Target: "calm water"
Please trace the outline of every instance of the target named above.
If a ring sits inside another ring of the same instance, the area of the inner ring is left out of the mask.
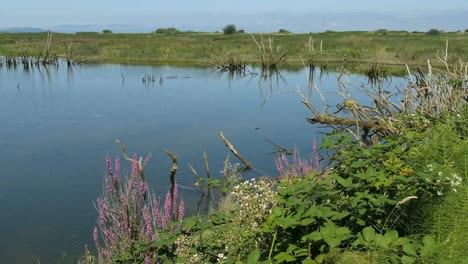
[[[259,170],[248,173],[246,177],[256,177],[262,174],[275,175],[273,158],[275,149],[263,139],[267,138],[278,144],[291,149],[298,145],[303,157],[309,157],[314,136],[319,142],[322,137],[317,126],[310,125],[304,119],[311,116],[296,94],[284,93],[272,97],[262,106],[263,101],[271,94],[286,89],[307,88],[307,72],[282,72],[282,77],[263,80],[259,77],[231,78],[204,68],[159,67],[143,66],[99,65],[79,67],[68,73],[65,68],[26,72],[22,70],[10,71],[0,70],[0,263],[37,263],[37,258],[42,263],[73,263],[87,242],[91,244],[91,231],[97,219],[93,201],[100,193],[105,172],[104,155],[119,156],[120,152],[115,140],[119,139],[126,144],[128,151],[143,154],[151,152],[153,157],[146,170],[152,189],[163,195],[169,184],[168,175],[171,162],[164,152],[164,147],[178,154],[180,168],[176,176],[180,185],[192,186],[194,182],[187,164],[191,162],[201,172],[203,151],[207,152],[212,172],[219,172],[228,151],[216,134],[221,128],[233,144]],[[316,84],[322,87],[328,104],[335,105],[341,101],[336,93],[336,75],[331,73],[316,79]],[[191,211],[199,196],[196,191],[182,190]],[[144,85],[141,78],[146,74],[156,75],[155,85]],[[363,77],[354,75],[349,80],[357,86],[367,82]],[[310,98],[315,104],[322,105],[316,93]],[[175,75],[178,79],[167,79]],[[159,84],[159,76],[164,79]]]

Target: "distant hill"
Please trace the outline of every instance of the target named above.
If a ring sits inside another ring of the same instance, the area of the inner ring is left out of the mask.
[[[15,33],[30,33],[45,32],[46,30],[40,28],[30,27],[12,27],[10,28],[0,29],[0,32]]]

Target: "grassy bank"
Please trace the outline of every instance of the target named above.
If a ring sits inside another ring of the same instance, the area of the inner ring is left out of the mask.
[[[250,34],[242,34],[224,35],[220,33],[126,34],[79,33],[73,34],[64,34],[54,33],[51,46],[51,52],[61,57],[65,56],[65,43],[72,41],[72,52],[74,60],[93,62],[107,62],[144,64],[173,63],[207,64],[206,58],[221,57],[230,54],[248,63],[259,63],[258,49]],[[445,48],[445,42],[448,38],[450,47],[449,61],[468,60],[468,34],[460,32],[446,33],[435,35],[428,35],[424,33],[414,33],[395,31],[386,32],[329,32],[309,34],[263,34],[264,43],[269,49],[269,36],[273,39],[272,48],[287,51],[286,62],[290,64],[301,64],[301,57],[308,60],[311,50],[315,61],[332,63],[345,61],[350,62],[364,63],[377,62],[387,64],[398,64],[421,65],[426,63],[428,58],[435,63],[437,51]],[[34,56],[43,48],[47,33],[0,33],[0,55],[15,56],[27,53]],[[262,36],[255,34],[256,38],[259,42]],[[313,42],[308,42],[311,35]],[[322,41],[322,51],[319,49]]]

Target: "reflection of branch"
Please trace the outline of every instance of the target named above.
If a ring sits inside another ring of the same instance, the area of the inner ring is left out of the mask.
[[[242,156],[239,153],[234,147],[226,138],[221,130],[219,130],[219,135],[223,141],[224,143],[235,156],[245,164],[248,169],[253,169],[254,167]]]
[[[293,155],[294,153],[294,152],[283,147],[277,144],[276,144],[270,140],[266,138],[264,138],[265,140],[266,141],[274,146],[278,151],[278,152],[283,153],[287,155]]]
[[[212,185],[211,179],[211,175],[209,167],[209,164],[206,152],[204,152],[203,155],[204,162],[206,171],[207,179],[207,186],[208,190],[207,191],[209,197],[211,194],[211,183]]]

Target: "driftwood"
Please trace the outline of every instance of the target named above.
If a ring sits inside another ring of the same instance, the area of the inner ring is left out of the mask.
[[[226,138],[221,130],[219,132],[219,136],[220,136],[224,143],[229,149],[237,158],[243,162],[248,169],[254,169],[254,168],[251,163],[247,161],[244,157],[239,154],[239,153],[234,147]]]
[[[203,197],[205,194],[205,192],[202,185],[201,184],[201,179],[199,175],[193,166],[189,163],[189,167],[194,175],[195,179],[196,179],[196,181],[195,185],[199,188],[202,193]]]
[[[164,149],[164,151],[171,159],[173,163],[171,168],[169,176],[171,185],[171,189],[173,190],[175,185],[175,175],[178,169],[177,156],[177,155],[171,152],[166,149]]]
[[[337,116],[332,116],[325,114],[318,114],[311,118],[307,118],[308,122],[313,124],[318,123],[328,125],[337,125],[352,126],[356,126],[356,120]],[[380,127],[381,129],[381,124],[379,121],[375,120],[376,121],[359,121],[358,123],[361,128],[369,130],[379,130]]]

